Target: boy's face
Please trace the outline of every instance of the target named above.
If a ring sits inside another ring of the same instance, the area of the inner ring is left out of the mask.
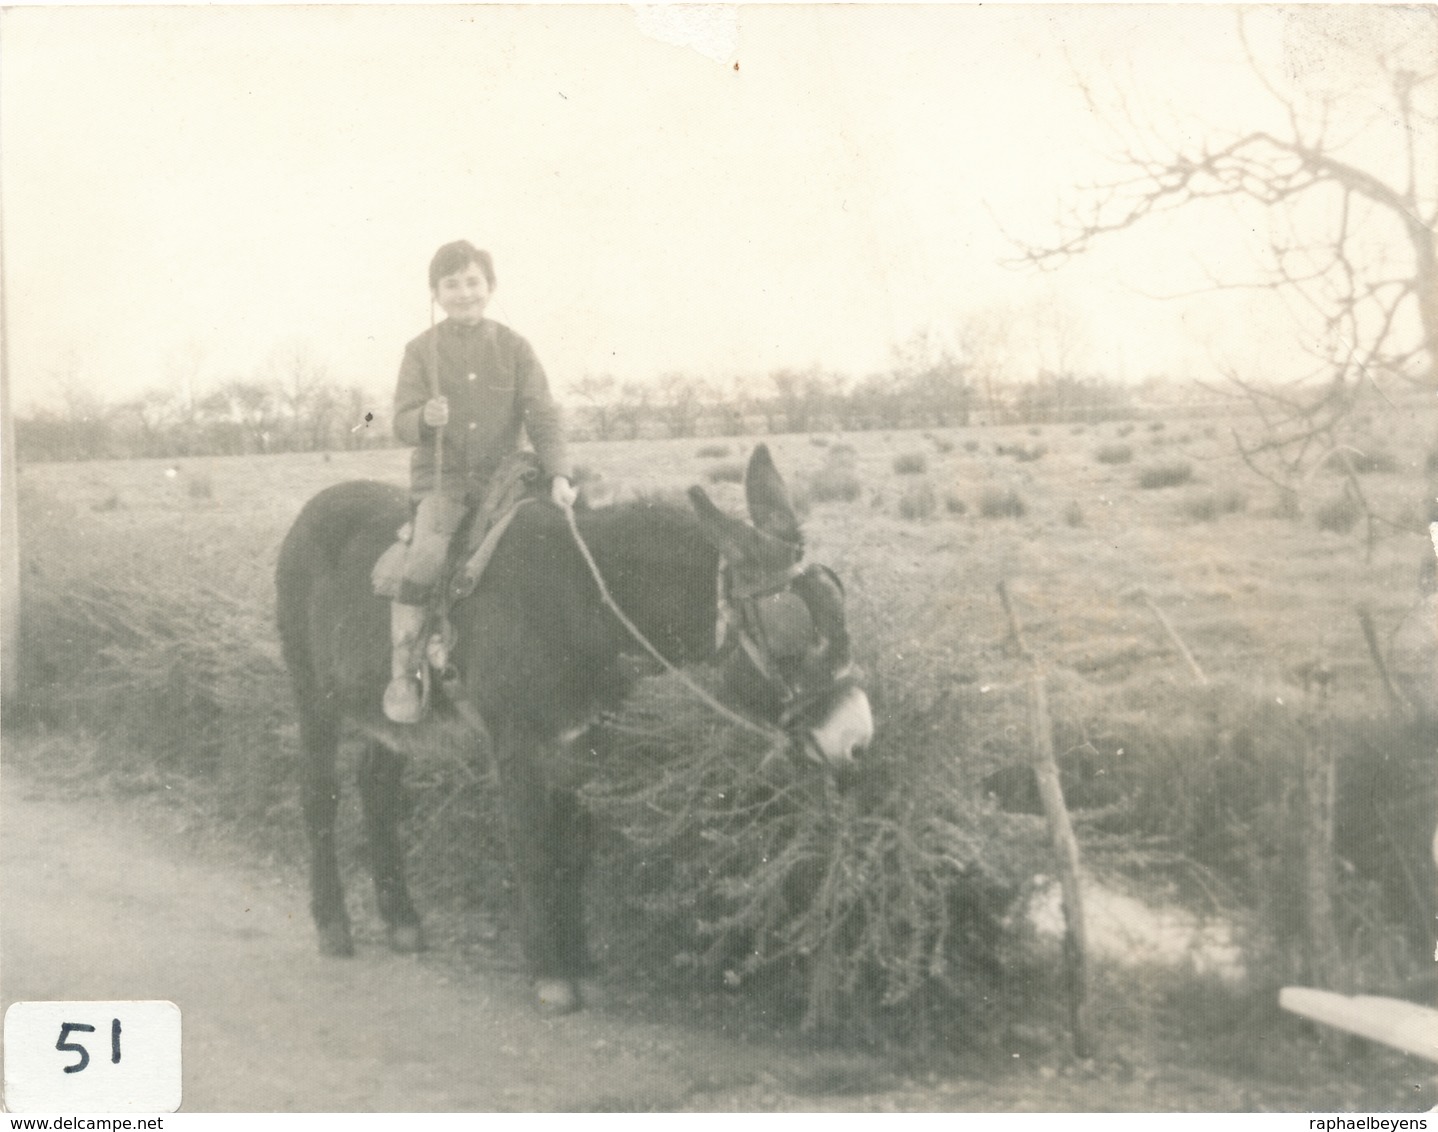
[[[477,263],[472,262],[460,270],[440,278],[434,292],[436,300],[449,318],[466,325],[476,325],[482,318],[491,293],[488,281],[482,269]]]

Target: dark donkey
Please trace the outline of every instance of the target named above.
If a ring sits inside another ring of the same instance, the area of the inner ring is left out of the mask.
[[[408,513],[403,491],[376,482],[350,482],[323,491],[305,506],[282,545],[277,570],[277,610],[283,650],[295,690],[304,755],[303,806],[311,851],[311,905],[322,952],[346,956],[354,951],[336,858],[334,833],[339,791],[336,758],[342,720],[349,719],[366,738],[358,772],[371,869],[391,948],[407,952],[424,946],[420,924],[406,887],[397,823],[403,809],[401,775],[405,753],[423,749],[445,728],[477,744],[481,725],[490,735],[522,910],[524,951],[543,1010],[564,1011],[579,1006],[577,980],[586,962],[579,887],[587,856],[586,818],[575,792],[555,775],[555,761],[602,711],[616,707],[631,688],[633,666],[620,659],[643,649],[604,598],[561,509],[547,503],[530,503],[518,510],[477,588],[451,611],[460,636],[452,656],[461,688],[452,705],[441,697],[421,724],[396,727],[380,711],[389,655],[387,603],[372,594],[370,570]],[[841,585],[827,567],[801,565],[802,537],[782,479],[762,444],[750,457],[745,488],[753,525],[723,515],[698,486],[689,491],[693,508],[641,501],[576,514],[574,519],[615,604],[670,664],[723,659],[723,699],[745,716],[774,728],[791,755],[835,771],[847,770],[872,737],[871,711],[850,659]],[[718,648],[716,625],[728,640]]]

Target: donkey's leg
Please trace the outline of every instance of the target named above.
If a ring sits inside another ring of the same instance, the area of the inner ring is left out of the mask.
[[[370,865],[380,913],[385,922],[389,946],[397,952],[413,952],[423,949],[425,942],[419,917],[410,899],[405,879],[404,849],[398,835],[398,823],[407,816],[408,802],[402,780],[404,758],[375,741],[367,743],[359,762],[358,781],[362,802]]]
[[[353,945],[335,849],[335,829],[339,797],[339,782],[336,770],[339,727],[338,716],[315,698],[301,698],[300,727],[303,750],[302,804],[311,855],[311,911],[318,932],[320,951],[329,955],[348,956],[353,954]]]
[[[567,968],[581,975],[593,974],[595,966],[587,947],[583,916],[583,883],[593,851],[594,825],[592,816],[584,807],[576,790],[556,790],[551,797],[551,829],[549,837],[556,856],[557,926],[561,955]],[[591,764],[603,762],[613,747],[613,734],[604,724],[593,724],[569,742],[562,759]]]
[[[552,801],[539,763],[540,741],[523,726],[509,724],[492,727],[511,855],[520,901],[523,952],[534,979],[539,1008],[547,1013],[567,1013],[580,1007],[576,978],[579,974],[560,942],[561,917],[558,912],[563,888],[557,881]]]
[[[593,965],[587,949],[583,919],[582,885],[592,846],[592,820],[574,790],[555,790],[549,797],[549,827],[547,837],[554,860],[554,925],[556,946],[561,967],[577,976],[591,973]]]

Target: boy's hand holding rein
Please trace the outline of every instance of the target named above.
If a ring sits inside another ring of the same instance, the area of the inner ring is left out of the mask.
[[[425,403],[422,415],[423,423],[432,428],[441,428],[448,424],[449,416],[449,410],[447,398],[442,395],[431,399]]]
[[[568,478],[563,476],[554,476],[552,481],[551,496],[553,502],[562,508],[571,508],[577,499],[577,491]]]

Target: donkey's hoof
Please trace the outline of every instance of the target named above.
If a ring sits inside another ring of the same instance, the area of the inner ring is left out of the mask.
[[[581,1001],[577,985],[573,980],[557,978],[542,978],[536,980],[534,985],[537,1005],[540,1013],[547,1015],[561,1015],[575,1012],[581,1008]]]
[[[335,957],[351,957],[354,953],[354,946],[349,925],[344,923],[332,923],[318,926],[319,949],[322,954]]]
[[[387,929],[387,939],[389,947],[395,952],[405,954],[423,951],[427,945],[423,929],[419,923],[389,925]]]

